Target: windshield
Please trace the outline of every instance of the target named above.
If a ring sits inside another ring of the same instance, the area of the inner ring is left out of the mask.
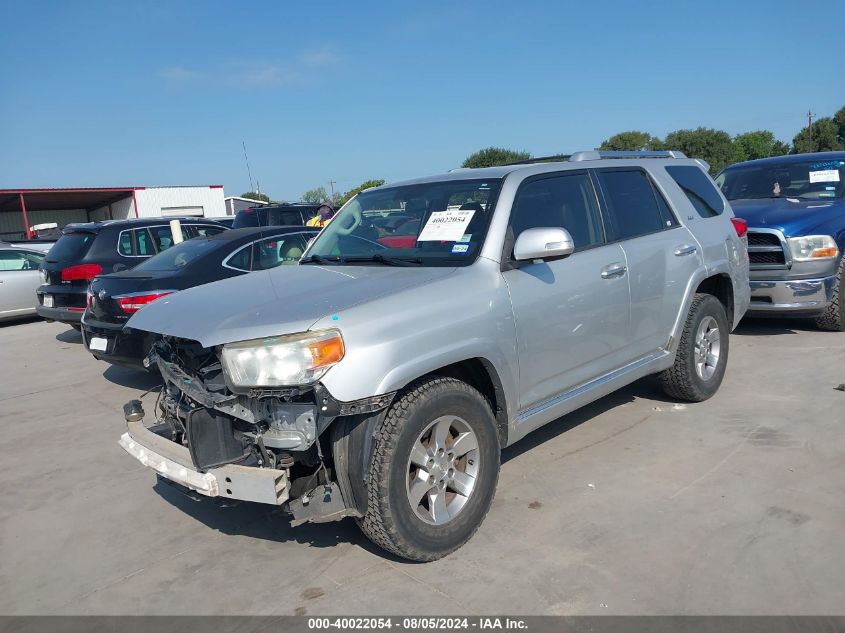
[[[725,170],[716,178],[716,182],[728,200],[747,199],[783,198],[818,200],[831,199],[842,199],[845,195],[845,160],[828,160],[826,161],[790,162],[770,164],[763,166],[733,167]]]
[[[214,249],[216,245],[221,243],[220,241],[200,238],[194,238],[186,241],[165,250],[136,266],[133,270],[144,271],[164,271],[181,269],[193,261]]]
[[[308,263],[444,266],[461,266],[473,263],[484,241],[502,179],[479,179],[459,181],[444,181],[392,187],[382,187],[361,193],[344,206],[314,241],[301,262]]]

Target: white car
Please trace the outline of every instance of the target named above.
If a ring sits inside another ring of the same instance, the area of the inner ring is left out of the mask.
[[[46,253],[36,249],[13,245],[0,245],[0,321],[32,315],[36,313],[35,306],[37,302],[35,290],[42,283],[38,268]]]

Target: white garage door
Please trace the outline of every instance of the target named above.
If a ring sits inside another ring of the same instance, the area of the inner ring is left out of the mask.
[[[170,216],[204,216],[204,208],[201,206],[184,206],[180,207],[161,207],[161,215],[165,217]]]

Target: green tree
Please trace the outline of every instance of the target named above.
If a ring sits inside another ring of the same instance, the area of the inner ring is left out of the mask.
[[[845,147],[839,137],[840,129],[835,120],[829,117],[817,119],[811,126],[802,129],[793,139],[793,153],[803,153],[841,150]]]
[[[734,153],[733,162],[739,162],[774,156],[780,156],[788,153],[790,148],[787,144],[783,143],[775,138],[773,133],[767,130],[760,130],[745,133],[736,136],[733,141]]]
[[[239,197],[270,203],[270,199],[267,195],[256,192],[251,191],[244,193]]]
[[[659,149],[661,144],[660,139],[652,136],[646,132],[638,131],[626,131],[614,135],[603,141],[598,149],[600,150],[619,151],[629,151],[650,150]]]
[[[703,159],[710,164],[710,170],[713,175],[732,162],[734,157],[733,142],[729,134],[720,130],[700,127],[694,130],[677,130],[668,134],[663,144],[667,150],[680,150],[690,157]]]
[[[325,188],[323,186],[308,190],[302,194],[301,199],[302,201],[314,204],[328,202],[332,202]]]
[[[466,158],[461,167],[470,168],[477,168],[494,166],[520,162],[531,158],[530,153],[523,151],[519,151],[496,147],[488,147],[472,154]]]
[[[366,189],[383,185],[386,182],[382,179],[371,179],[354,188],[343,194],[339,201],[337,208],[338,208],[344,204],[355,195]]]
[[[839,142],[845,147],[845,105],[835,113],[833,119],[838,127],[838,132]]]

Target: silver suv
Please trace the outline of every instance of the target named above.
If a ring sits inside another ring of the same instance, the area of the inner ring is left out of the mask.
[[[363,191],[346,205],[308,248],[299,266],[276,268],[171,294],[136,313],[127,326],[163,335],[145,362],[157,365],[164,379],[152,424],[145,424],[140,400],[124,405],[128,429],[119,442],[125,450],[187,493],[288,506],[295,524],[353,516],[370,539],[395,555],[418,561],[436,560],[462,546],[479,527],[493,500],[500,466],[500,450],[540,427],[647,374],[658,374],[667,394],[684,401],[702,401],[716,393],[726,370],[730,333],[749,305],[748,260],[743,227],[700,163],[673,152],[621,154],[582,152],[565,161],[462,170]]]

